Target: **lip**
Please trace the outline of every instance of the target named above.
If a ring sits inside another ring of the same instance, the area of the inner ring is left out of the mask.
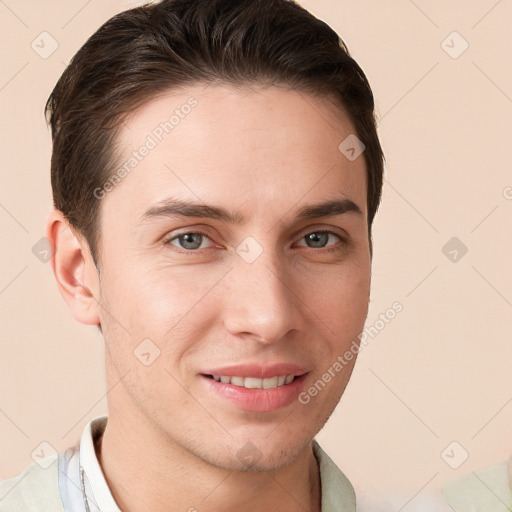
[[[293,403],[305,386],[305,382],[309,373],[307,369],[289,363],[281,363],[265,366],[250,364],[238,365],[208,370],[201,374],[200,377],[205,386],[205,391],[215,399],[229,402],[237,408],[249,412],[275,412]],[[296,375],[294,381],[289,384],[270,389],[252,389],[216,381],[208,375],[221,376],[232,376],[264,378],[287,375]]]

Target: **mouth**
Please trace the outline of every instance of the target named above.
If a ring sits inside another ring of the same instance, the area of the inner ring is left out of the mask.
[[[237,408],[249,412],[271,413],[292,405],[306,384],[306,380],[309,375],[309,371],[298,374],[276,375],[263,378],[250,376],[225,375],[209,373],[200,374],[202,381],[205,385],[204,391],[215,401],[219,400],[223,403],[228,403]]]
[[[293,381],[301,376],[291,374],[287,375],[275,376],[267,378],[248,377],[236,376],[212,375],[206,375],[204,376],[219,382],[249,389],[274,389],[291,384]]]

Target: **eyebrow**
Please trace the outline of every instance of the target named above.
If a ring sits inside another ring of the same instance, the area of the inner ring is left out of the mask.
[[[222,221],[227,223],[236,224],[243,224],[247,220],[244,215],[237,211],[231,212],[221,207],[210,205],[196,203],[184,200],[180,200],[172,198],[168,198],[158,203],[147,210],[141,217],[141,223],[145,221],[157,218],[187,217],[208,218]],[[362,211],[358,205],[349,199],[343,198],[339,199],[334,199],[305,206],[298,210],[296,216],[296,220],[302,220],[339,215],[347,213],[355,213],[362,216]]]

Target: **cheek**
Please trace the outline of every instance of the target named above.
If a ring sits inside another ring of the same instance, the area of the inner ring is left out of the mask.
[[[219,278],[208,274],[201,276],[201,282],[197,278],[197,273],[169,268],[150,273],[131,272],[131,279],[122,279],[122,273],[117,274],[113,279],[104,281],[101,288],[102,316],[101,320],[105,339],[109,341],[110,354],[120,370],[139,369],[139,362],[134,358],[139,354],[150,353],[150,359],[157,353],[156,366],[162,364],[169,368],[175,367],[186,352],[194,350],[195,340],[201,340],[215,317],[215,310],[208,297],[208,292]]]
[[[115,274],[113,279],[108,280],[103,288],[103,297],[110,307],[111,313],[124,322],[129,332],[139,332],[164,333],[170,329],[189,313],[211,287],[207,274],[201,277],[201,283],[197,279],[197,273],[185,272],[176,268],[168,267],[160,269],[151,268],[151,271],[131,269]]]
[[[347,337],[358,333],[363,327],[367,316],[370,287],[370,269],[369,264],[350,268],[342,268],[337,272],[333,272],[322,278],[323,287],[311,297],[312,307],[327,324],[330,328],[331,335],[342,337],[337,340],[344,341]]]

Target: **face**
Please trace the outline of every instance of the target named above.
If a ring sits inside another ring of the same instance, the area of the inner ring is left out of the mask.
[[[117,394],[110,393],[109,412],[121,412],[126,421],[143,421],[149,433],[213,465],[242,471],[250,460],[253,469],[272,470],[291,462],[307,446],[332,413],[348,382],[355,358],[345,362],[341,370],[332,369],[364,328],[370,287],[370,261],[366,201],[366,167],[362,156],[351,161],[337,147],[355,130],[345,113],[327,100],[277,87],[255,89],[198,85],[154,98],[126,121],[117,141],[124,152],[119,167],[128,162],[120,182],[107,184],[101,196],[100,319],[106,343],[107,375],[111,385],[120,381]],[[328,202],[332,208],[310,208]],[[179,202],[199,205],[189,208]]]

